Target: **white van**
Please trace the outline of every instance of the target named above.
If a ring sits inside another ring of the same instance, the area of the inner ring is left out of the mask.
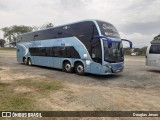
[[[160,68],[160,41],[152,41],[150,46],[148,46],[146,53],[146,66],[148,66]]]

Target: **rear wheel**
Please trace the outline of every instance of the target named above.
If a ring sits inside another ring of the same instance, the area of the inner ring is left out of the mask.
[[[28,63],[26,58],[23,59],[25,60],[23,60],[25,65],[29,64]]]
[[[31,66],[32,66],[32,62],[31,58],[28,58],[28,65]]]
[[[63,66],[63,71],[67,72],[68,73],[72,73],[73,72],[73,68],[71,66],[70,62],[65,62]]]
[[[84,75],[85,74],[84,71],[84,65],[80,62],[76,64],[75,70],[78,75]]]

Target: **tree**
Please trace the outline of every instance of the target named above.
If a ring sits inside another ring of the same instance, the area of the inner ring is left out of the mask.
[[[131,55],[131,51],[133,51],[129,48],[124,48],[124,54],[127,55]]]
[[[155,36],[153,40],[160,40],[160,34],[156,36]]]
[[[43,25],[40,27],[40,29],[44,29],[53,27],[54,25],[51,23],[47,23]]]
[[[142,56],[146,55],[147,46],[140,48],[139,51],[139,55],[143,55]]]
[[[42,30],[48,28],[54,27],[55,26],[51,23],[46,23],[40,26],[35,26],[31,27],[34,29],[31,31],[35,31]]]
[[[46,24],[46,28],[49,28],[55,26],[51,23],[47,23],[49,24]]]
[[[4,39],[0,39],[0,47],[4,47],[5,41]]]
[[[4,33],[4,39],[5,37],[8,41],[9,39],[9,42],[13,44],[14,45],[15,45],[17,36],[18,36],[24,33],[30,32],[34,29],[32,27],[28,26],[20,25],[22,26],[13,25],[15,26],[13,26],[2,28],[2,30]]]

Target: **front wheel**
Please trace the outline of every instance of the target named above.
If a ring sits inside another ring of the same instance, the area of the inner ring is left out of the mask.
[[[84,71],[84,65],[81,63],[77,63],[75,69],[76,73],[79,75],[84,75],[85,74]]]

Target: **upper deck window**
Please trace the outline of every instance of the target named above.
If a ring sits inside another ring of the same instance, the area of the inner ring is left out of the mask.
[[[120,36],[118,32],[115,27],[111,24],[106,22],[98,21],[97,22],[98,24],[101,32],[102,34],[103,35],[107,37],[121,38],[120,37]]]

